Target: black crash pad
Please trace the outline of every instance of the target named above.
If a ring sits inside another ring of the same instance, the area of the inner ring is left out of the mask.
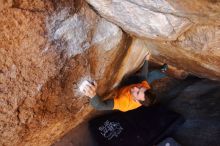
[[[173,131],[185,121],[182,116],[161,106],[153,106],[151,107],[141,107],[135,110],[130,111],[126,112],[115,112],[97,117],[89,121],[89,128],[92,136],[95,140],[99,146],[151,146],[158,143],[168,136],[170,136]]]

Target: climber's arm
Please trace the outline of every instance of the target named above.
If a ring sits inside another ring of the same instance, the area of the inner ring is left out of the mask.
[[[93,84],[89,84],[85,87],[84,92],[85,95],[91,98],[90,104],[96,109],[99,110],[113,110],[114,105],[114,101],[113,99],[103,100],[105,101],[101,100],[101,97],[100,97],[96,94],[97,84],[95,81],[93,86]]]
[[[91,105],[97,110],[113,110],[114,104],[114,100],[112,99],[110,99],[102,101],[100,96],[95,95],[94,98],[93,96],[90,102]]]
[[[148,52],[145,58],[144,64],[143,64],[142,68],[141,68],[139,73],[138,76],[140,76],[142,80],[146,80],[150,85],[153,81],[157,80],[167,77],[167,75],[159,70],[154,70],[149,72],[148,69],[148,62],[150,57],[150,53]]]
[[[140,76],[144,78],[145,78],[146,81],[148,74],[148,60],[145,60],[143,65],[142,68],[141,67],[139,74],[138,72],[138,76]]]
[[[149,62],[148,64],[150,56],[150,52],[149,51],[146,55],[143,65],[140,70],[138,74],[136,74],[145,80],[147,80],[148,72],[148,66]]]

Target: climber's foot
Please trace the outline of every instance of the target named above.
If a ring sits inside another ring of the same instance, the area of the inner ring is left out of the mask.
[[[161,67],[160,71],[164,73],[166,73],[167,69],[168,71],[168,66],[165,62]]]

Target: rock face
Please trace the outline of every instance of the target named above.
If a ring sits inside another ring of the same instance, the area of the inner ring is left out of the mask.
[[[17,8],[10,8],[6,9],[3,9],[0,13],[1,20],[0,21],[1,30],[0,37],[1,42],[0,45],[0,71],[1,69],[0,77],[0,97],[1,101],[0,106],[0,120],[1,118],[0,126],[1,136],[0,145],[17,145],[29,128],[25,128],[27,122],[30,122],[34,115],[34,107],[36,107],[36,101],[34,97],[40,92],[43,86],[49,79],[57,74],[62,66],[61,66],[59,54],[53,52],[43,53],[43,50],[47,42],[44,35],[46,31],[44,25],[45,17],[43,13],[35,13],[28,10],[24,10]],[[26,103],[28,107],[20,108]]]
[[[87,2],[93,6],[101,16],[120,26],[125,31],[145,41],[147,48],[151,50],[155,60],[162,62],[166,62],[171,65],[177,67],[195,75],[216,80],[220,79],[220,51],[220,2],[211,0],[194,1],[185,1],[163,0],[156,1],[150,0],[139,0],[141,1],[129,0],[122,1],[116,0],[87,0]]]
[[[148,48],[152,50],[152,54],[155,56],[156,60],[164,61],[168,62],[174,66],[181,68],[197,76],[202,77],[209,78],[215,80],[220,80],[220,69],[219,71],[220,63],[220,26],[215,26],[206,25],[194,27],[179,37],[176,41],[172,42],[162,42],[164,43],[158,42],[146,41]]]
[[[13,3],[12,7],[2,9],[0,13],[1,18],[0,23],[1,32],[0,35],[0,92],[0,145],[49,145],[79,123],[88,114],[91,109],[88,105],[89,100],[81,95],[78,90],[79,83],[85,79],[95,79],[99,84],[99,91],[101,95],[113,85],[124,55],[128,47],[127,43],[131,40],[119,27],[98,16],[83,2],[75,2],[71,1],[71,5],[67,3],[54,4],[50,1],[39,1],[35,4],[30,1],[17,1],[17,3]],[[50,7],[49,11],[44,10],[46,7]]]
[[[120,26],[126,31],[139,37],[143,37],[155,39],[166,40],[175,40],[178,36],[180,34],[189,28],[192,23],[186,18],[173,15],[171,13],[175,12],[175,10],[169,3],[164,0],[158,1],[149,0],[145,1],[141,0],[137,2],[138,1],[132,0],[124,0],[126,1],[114,0],[111,1],[107,0],[87,0],[102,16],[109,20],[110,20]]]
[[[220,5],[218,1],[213,1],[204,0],[200,1],[179,1],[167,0],[153,1],[149,0],[145,1],[139,1],[127,0],[123,2],[116,0],[105,0],[99,1],[87,0],[91,7],[84,1],[80,0],[50,0],[46,1],[42,0],[0,0],[0,121],[0,145],[10,146],[13,145],[50,145],[56,140],[73,128],[79,123],[89,114],[92,109],[89,105],[89,99],[80,94],[78,87],[84,79],[95,80],[98,82],[98,94],[103,95],[109,92],[112,88],[116,87],[125,74],[129,74],[135,71],[140,67],[147,50],[150,49],[152,53],[154,61],[161,62],[167,62],[171,65],[185,70],[195,75],[212,79],[220,79],[220,52],[219,11]]]
[[[176,80],[165,83],[166,88],[167,87],[171,89],[163,89],[163,90],[158,97],[160,102],[162,102],[171,109],[183,115],[185,119],[184,124],[178,128],[178,130],[174,133],[173,138],[177,140],[180,144],[189,146],[202,145],[200,146],[211,145],[217,145],[220,143],[219,136],[220,125],[218,124],[220,120],[220,106],[219,108],[220,101],[219,97],[220,93],[219,89],[220,87],[220,82],[212,81],[206,79],[192,78],[192,77],[184,80],[178,81]]]

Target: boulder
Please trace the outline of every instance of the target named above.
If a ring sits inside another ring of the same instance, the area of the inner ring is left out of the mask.
[[[50,1],[41,3],[39,7],[33,2],[29,8],[25,8],[30,4],[20,0],[15,7],[6,8],[0,11],[0,27],[1,31],[0,36],[1,41],[0,46],[0,92],[1,101],[0,106],[0,145],[50,145],[83,120],[92,110],[89,105],[89,99],[83,96],[78,90],[80,83],[84,80],[96,80],[100,86],[98,91],[101,95],[113,86],[114,80],[118,74],[120,65],[124,57],[128,47],[128,43],[131,38],[124,33],[119,27],[103,18],[101,18],[83,1],[74,5],[70,5],[63,3],[58,6]],[[51,7],[50,11],[45,11],[44,7]]]

